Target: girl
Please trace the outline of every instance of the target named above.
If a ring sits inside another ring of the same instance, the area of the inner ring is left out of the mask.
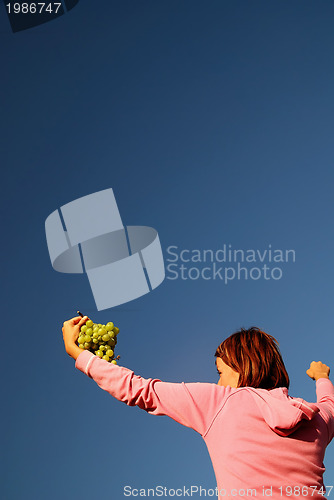
[[[197,431],[206,442],[216,476],[219,497],[230,496],[237,498],[244,496],[270,497],[276,499],[288,496],[319,499],[324,496],[323,474],[325,470],[323,463],[325,451],[334,434],[334,388],[329,378],[330,368],[321,362],[312,362],[306,374],[316,381],[317,403],[309,403],[300,398],[293,398],[288,395],[289,379],[276,340],[271,336],[255,327],[238,331],[221,343],[215,354],[219,379],[218,384],[206,383],[168,383],[155,379],[144,379],[127,368],[112,364],[77,346],[80,327],[89,319],[85,316],[72,318],[64,323],[62,331],[66,352],[76,361],[75,366],[117,399],[131,406],[136,405],[153,415],[166,415],[178,422]]]

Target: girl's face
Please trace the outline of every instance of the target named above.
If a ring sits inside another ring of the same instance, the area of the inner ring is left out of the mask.
[[[237,388],[239,379],[239,373],[235,371],[230,367],[223,362],[221,358],[217,357],[216,360],[216,364],[218,373],[220,378],[219,377],[218,385],[221,386],[225,386],[223,387],[229,386],[233,388]]]

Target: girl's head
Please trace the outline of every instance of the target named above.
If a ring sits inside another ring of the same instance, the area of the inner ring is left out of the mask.
[[[252,327],[248,330],[242,329],[234,333],[219,345],[215,353],[217,368],[220,375],[219,385],[230,385],[233,387],[245,387],[245,386],[257,388],[272,389],[280,387],[289,387],[289,378],[279,349],[277,340],[275,338],[256,327]]]

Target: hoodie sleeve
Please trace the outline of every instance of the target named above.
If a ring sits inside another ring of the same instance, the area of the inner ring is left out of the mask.
[[[182,425],[192,428],[203,436],[215,413],[218,403],[224,395],[224,387],[219,391],[215,390],[216,385],[208,383],[171,383],[163,382],[158,379],[145,379],[134,374],[134,372],[124,367],[112,364],[87,351],[83,351],[76,360],[75,367],[93,379],[102,388],[118,400],[123,402],[130,406],[136,406],[154,415],[166,415]]]
[[[329,435],[329,439],[328,443],[333,439],[334,435],[334,387],[332,383],[329,379],[325,378],[321,378],[316,381],[316,385],[317,403],[320,409],[325,416],[325,418],[328,428]]]

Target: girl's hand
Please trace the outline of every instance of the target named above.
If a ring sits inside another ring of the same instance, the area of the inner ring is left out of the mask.
[[[63,334],[63,338],[66,352],[72,357],[73,357],[75,360],[82,351],[78,346],[76,342],[79,336],[81,326],[86,323],[89,318],[86,316],[83,317],[79,316],[64,322],[62,330]]]
[[[326,365],[319,361],[318,362],[312,361],[310,365],[310,367],[306,372],[308,376],[314,380],[318,380],[320,378],[329,378],[330,368]]]

